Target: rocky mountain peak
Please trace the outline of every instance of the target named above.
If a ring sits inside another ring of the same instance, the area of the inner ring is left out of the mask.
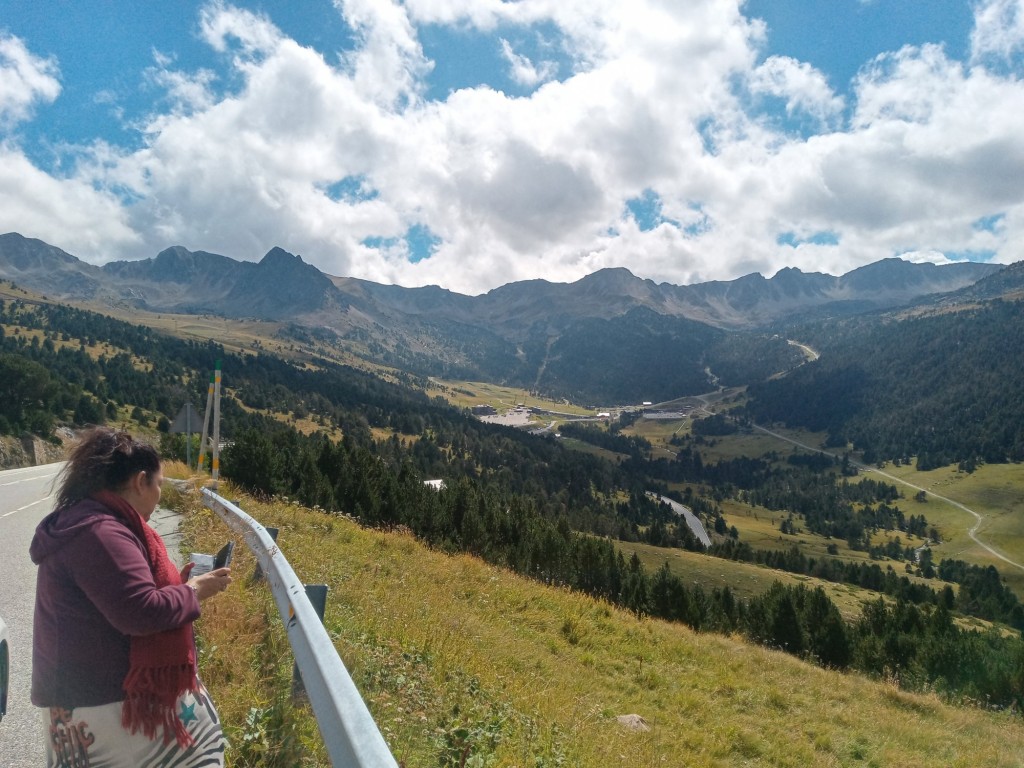
[[[1002,266],[971,262],[959,262],[950,264],[916,263],[893,257],[884,259],[856,269],[839,278],[840,287],[845,291],[864,293],[871,292],[896,295],[911,294],[943,293],[961,289],[1002,268]]]
[[[329,278],[312,265],[305,263],[300,256],[292,254],[280,247],[273,247],[258,264],[248,266],[241,278],[232,289],[226,300],[233,305],[247,307],[250,313],[257,316],[272,318],[287,317],[321,309],[328,303],[329,298],[339,296],[338,290]]]
[[[74,257],[61,249],[34,238],[27,238],[16,232],[0,235],[0,262],[13,271],[22,272],[42,271],[72,267],[83,263]]]
[[[275,246],[264,255],[263,259],[258,263],[262,266],[289,267],[297,266],[301,265],[306,266],[310,266],[305,263],[300,256],[292,254],[279,246]]]
[[[585,284],[594,284],[611,287],[630,284],[639,280],[630,270],[624,267],[610,267],[603,268],[581,278],[578,282]]]

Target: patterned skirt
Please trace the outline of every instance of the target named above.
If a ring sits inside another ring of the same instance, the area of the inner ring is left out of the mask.
[[[186,692],[178,700],[179,717],[196,742],[185,750],[174,741],[165,746],[162,738],[151,740],[140,732],[131,734],[121,726],[122,702],[70,709],[56,707],[48,709],[47,768],[223,768],[224,762],[225,740],[217,713],[204,686],[197,693]]]

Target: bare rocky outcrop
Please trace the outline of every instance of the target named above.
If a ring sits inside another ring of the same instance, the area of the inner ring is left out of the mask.
[[[9,469],[32,465],[20,440],[9,437],[0,437],[0,469]]]
[[[67,435],[57,434],[60,444],[49,441],[33,435],[26,435],[22,437],[0,436],[0,469],[11,469],[57,462],[65,458],[65,442],[71,435],[69,430]]]

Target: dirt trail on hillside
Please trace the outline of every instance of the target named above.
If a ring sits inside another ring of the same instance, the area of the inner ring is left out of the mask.
[[[1013,560],[1003,554],[977,537],[977,532],[983,520],[983,516],[959,502],[921,487],[901,478],[871,466],[850,459],[850,463],[859,470],[878,474],[892,481],[924,493],[938,500],[943,501],[967,513],[975,518],[975,523],[967,532],[972,541],[995,557],[1014,567],[1024,571],[1024,565]],[[754,424],[752,428],[807,450],[835,458],[843,458],[831,452],[811,446]]]

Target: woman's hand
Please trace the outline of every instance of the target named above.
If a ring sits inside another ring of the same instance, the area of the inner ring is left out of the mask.
[[[186,581],[187,585],[194,589],[200,602],[225,590],[231,584],[230,567],[225,567],[217,569],[196,577],[190,578]],[[186,576],[191,570],[190,566],[186,566],[181,573]]]

